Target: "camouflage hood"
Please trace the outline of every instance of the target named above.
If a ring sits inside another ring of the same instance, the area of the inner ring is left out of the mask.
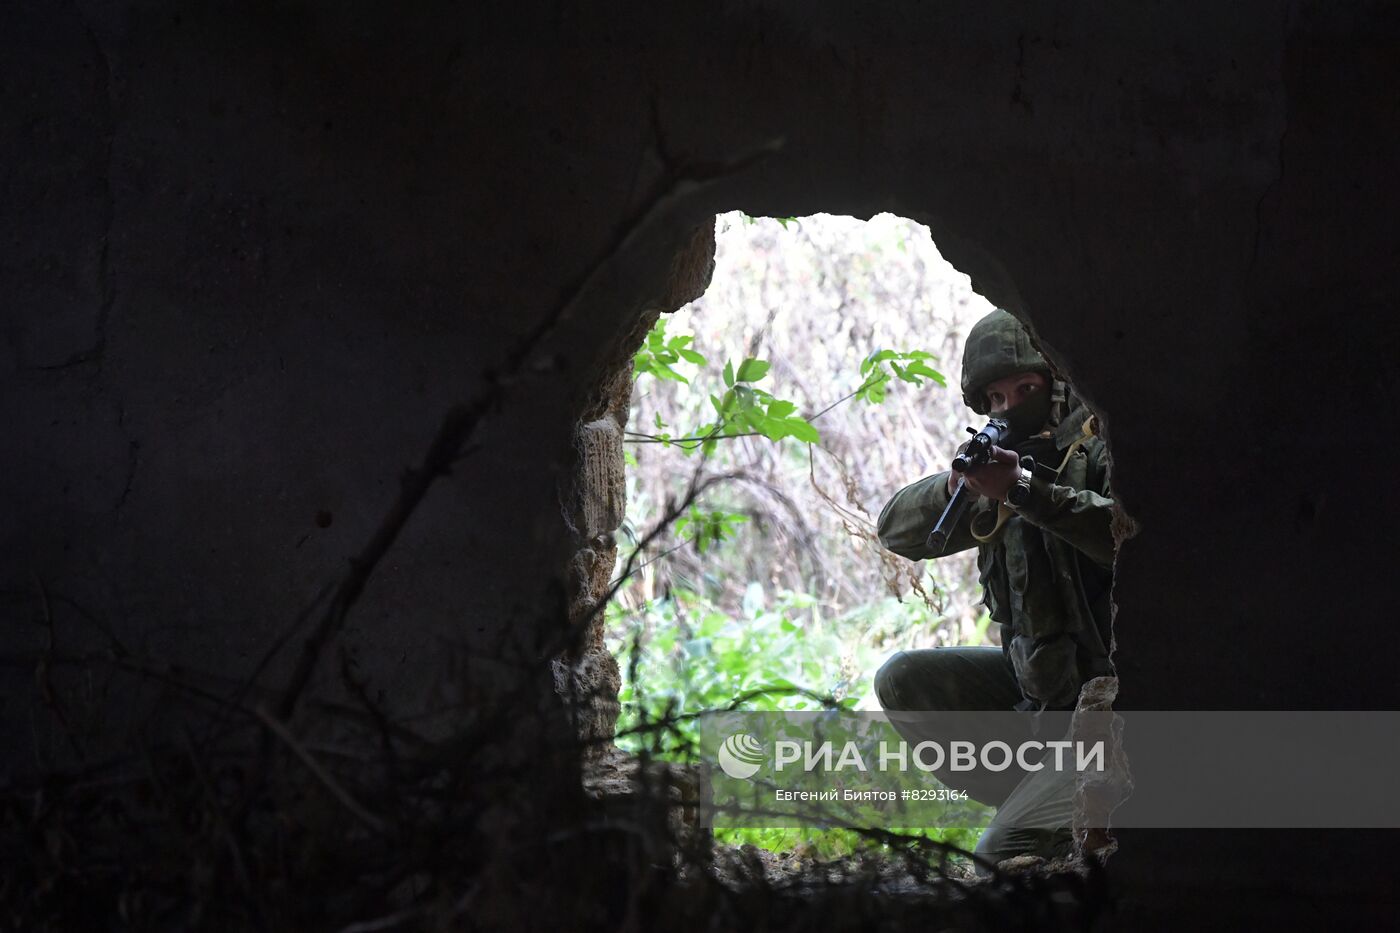
[[[1029,334],[1018,320],[1005,310],[998,309],[979,320],[972,328],[964,346],[961,386],[965,404],[979,414],[987,414],[989,406],[982,390],[991,382],[1021,372],[1040,372],[1053,378],[1051,366],[1033,346]]]

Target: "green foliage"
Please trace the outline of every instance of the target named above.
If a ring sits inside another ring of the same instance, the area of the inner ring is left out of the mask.
[[[677,520],[674,527],[677,536],[684,540],[693,540],[699,553],[703,553],[712,545],[716,545],[731,537],[737,525],[748,521],[748,516],[743,514],[716,510],[705,511],[693,505],[687,513]]]
[[[726,389],[723,395],[710,395],[717,416],[716,420],[678,435],[665,430],[667,426],[658,411],[653,418],[658,433],[645,436],[648,440],[660,442],[665,446],[676,446],[689,453],[699,449],[709,454],[718,439],[743,435],[762,435],[774,440],[791,437],[810,443],[819,443],[820,435],[809,422],[796,413],[797,404],[776,397],[754,385],[769,373],[770,362],[746,357],[737,368],[727,360],[721,373]],[[659,318],[634,357],[634,375],[649,374],[657,378],[689,385],[691,381],[672,368],[682,360],[700,367],[707,365],[706,358],[690,346],[693,340],[691,335],[665,336],[666,320]]]
[[[716,828],[713,833],[717,844],[737,846],[748,844],[775,852],[792,852],[800,856],[812,856],[822,859],[834,859],[872,848],[871,842],[854,829],[825,828],[808,826],[783,828],[774,827]],[[921,838],[947,843],[968,851],[975,847],[980,830],[966,827],[931,828],[927,827],[908,828],[880,827],[886,831],[914,838]],[[887,849],[892,847],[881,844],[876,848]]]
[[[701,367],[707,364],[706,358],[690,346],[694,336],[682,335],[666,338],[666,319],[660,316],[647,335],[643,345],[634,356],[634,376],[650,374],[660,379],[688,384],[688,379],[672,368],[682,361]]]
[[[723,395],[711,395],[710,400],[718,418],[697,432],[704,437],[701,447],[706,453],[710,452],[719,438],[748,434],[761,435],[775,441],[789,436],[807,443],[819,443],[821,434],[806,419],[796,413],[796,403],[777,398],[768,392],[753,385],[767,375],[770,365],[767,361],[751,358],[742,361],[736,372],[731,363],[727,363],[722,374],[726,389]]]
[[[667,715],[689,715],[730,706],[738,695],[755,694],[742,708],[768,711],[821,709],[832,704],[845,708],[873,708],[873,674],[891,652],[909,646],[908,634],[939,625],[922,604],[887,596],[839,615],[824,616],[820,602],[811,594],[782,590],[770,596],[759,582],[750,581],[744,592],[742,612],[737,618],[721,610],[709,596],[695,588],[676,587],[667,596],[644,603],[637,612],[627,612],[616,599],[608,605],[605,632],[623,668],[621,732],[629,732]],[[685,721],[677,725],[677,738],[697,740],[699,731]],[[717,512],[721,526],[732,529],[734,514]],[[639,749],[635,735],[618,744]],[[978,644],[987,623],[979,620]]]
[[[636,655],[624,661],[625,675],[619,698],[624,707],[618,730],[623,733],[669,715],[685,715],[727,707],[738,696],[752,694],[744,708],[766,711],[820,709],[823,705],[800,690],[849,698],[851,685],[833,661],[839,661],[844,648],[839,633],[805,625],[803,619],[816,602],[807,594],[783,593],[769,608],[761,584],[750,583],[744,599],[744,617],[733,619],[693,590],[675,589],[669,597],[648,602],[641,612],[627,617],[616,603],[609,605],[607,630],[624,656],[635,649]],[[698,730],[692,721],[678,724],[675,749],[698,740]],[[642,743],[633,739],[634,750]]]
[[[736,697],[746,697],[742,709],[764,711],[873,708],[873,673],[886,656],[904,645],[903,634],[930,624],[924,607],[888,597],[835,616],[823,617],[819,601],[811,594],[783,591],[770,595],[752,581],[745,592],[741,617],[731,617],[700,592],[679,588],[629,614],[616,601],[608,606],[605,630],[623,669],[618,746],[679,762],[694,761],[699,738],[697,714],[732,707]],[[807,828],[717,829],[717,840],[732,844],[749,843],[777,851],[799,850],[823,857],[843,856],[869,844],[854,830]],[[972,848],[979,831],[956,827],[909,830],[909,834]],[[988,622],[984,615],[978,626],[978,641]],[[668,722],[667,729],[653,728],[656,722]]]
[[[799,230],[801,226],[800,219],[792,215],[788,217],[777,217],[771,218],[783,226],[783,230],[789,230],[789,224],[795,225]],[[741,218],[746,226],[753,225],[756,221],[755,217],[742,212],[739,212]]]
[[[871,404],[879,404],[885,399],[890,381],[894,377],[917,386],[922,386],[924,377],[941,387],[946,387],[946,377],[927,364],[933,358],[932,354],[922,350],[904,351],[881,349],[870,355],[861,363],[860,372],[865,381],[856,392],[856,397]]]
[[[790,438],[813,445],[821,441],[820,431],[806,418],[797,413],[797,405],[755,385],[769,375],[770,361],[749,357],[736,365],[727,359],[720,374],[726,391],[708,396],[716,414],[715,420],[679,434],[668,431],[658,411],[653,419],[658,433],[645,435],[645,440],[678,447],[688,454],[697,450],[709,455],[720,440],[740,436],[763,436],[775,441]],[[934,357],[926,351],[880,350],[866,358],[859,370],[864,382],[850,395],[873,405],[883,401],[893,377],[920,387],[925,378],[946,388],[946,378],[927,364]],[[690,385],[690,381],[672,367],[683,360],[701,367],[708,365],[705,357],[691,347],[692,336],[665,336],[665,318],[659,318],[634,358],[634,373]]]

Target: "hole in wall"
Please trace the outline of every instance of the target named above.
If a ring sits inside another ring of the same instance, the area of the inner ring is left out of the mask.
[[[975,549],[915,563],[883,547],[877,533],[882,507],[898,489],[946,468],[968,425],[986,421],[964,407],[959,388],[963,342],[972,324],[994,309],[939,253],[923,225],[884,213],[864,222],[850,217],[759,218],[732,211],[717,218],[715,272],[703,297],[658,320],[637,350],[630,416],[625,427],[627,519],[618,534],[622,550],[636,552],[627,579],[607,609],[604,634],[621,667],[619,746],[663,758],[688,759],[698,736],[691,715],[743,701],[744,708],[768,710],[881,709],[875,675],[891,657],[937,648],[978,648],[1000,657],[1000,630],[983,607]],[[854,834],[837,830],[738,830],[721,833],[719,842],[750,843],[774,852],[839,855],[859,846]],[[981,826],[931,832],[931,836],[971,850]],[[657,720],[672,724],[664,730],[642,728]]]

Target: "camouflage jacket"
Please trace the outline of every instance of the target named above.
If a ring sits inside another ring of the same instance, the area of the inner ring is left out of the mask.
[[[992,540],[978,544],[968,529],[978,512],[997,509],[996,503],[980,498],[953,530],[945,554],[976,547],[984,601],[992,620],[1000,624],[1004,654],[1024,697],[1022,708],[1072,709],[1084,681],[1110,672],[1110,597],[1114,543],[1110,528],[1112,504],[1107,453],[1101,438],[1091,437],[1071,455],[1053,482],[1039,475],[1032,480],[1030,499],[1015,511]],[[879,518],[878,533],[883,546],[913,561],[932,556],[924,540],[949,500],[946,470],[904,487],[887,503]],[[1054,439],[1056,467],[1089,413],[1080,407],[1059,428]]]

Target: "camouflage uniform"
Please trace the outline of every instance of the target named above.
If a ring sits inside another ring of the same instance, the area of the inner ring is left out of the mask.
[[[876,675],[876,693],[886,710],[1006,710],[1073,709],[1083,682],[1111,671],[1108,658],[1113,541],[1110,529],[1112,502],[1106,447],[1097,436],[1081,440],[1089,412],[1065,393],[1045,430],[1015,447],[1020,454],[1033,456],[1038,465],[1028,501],[1015,509],[992,539],[978,543],[970,530],[983,512],[995,513],[1000,504],[980,498],[953,530],[945,554],[976,547],[985,604],[992,620],[1001,625],[1002,648],[944,648],[895,654]],[[962,786],[975,798],[999,807],[997,819],[979,842],[978,851],[995,860],[1026,852],[1053,855],[1067,848],[1070,785],[1052,786],[1048,769],[1025,776],[1014,770],[997,774],[954,777],[944,782]],[[1019,323],[1006,311],[997,311],[975,324],[964,351],[963,393],[969,407],[985,415],[989,407],[982,391],[989,382],[1022,372],[1053,374]],[[925,538],[949,500],[946,470],[903,488],[887,503],[879,519],[879,538],[888,549],[914,561],[931,557]],[[1037,810],[1042,822],[1047,808],[1063,818],[1064,830],[1050,834],[1002,828],[1014,816],[1024,817],[1027,806]],[[1047,471],[1062,465],[1058,477]]]

